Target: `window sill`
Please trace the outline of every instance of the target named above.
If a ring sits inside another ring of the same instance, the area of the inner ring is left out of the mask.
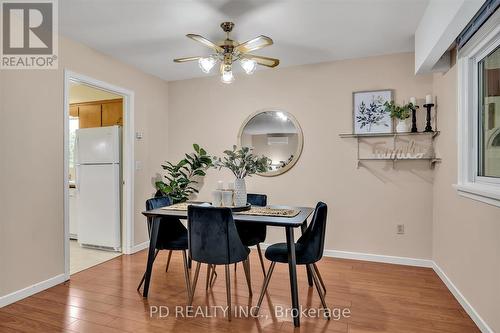
[[[459,195],[494,206],[500,207],[500,190],[499,186],[488,185],[484,184],[474,183],[468,183],[464,184],[457,184],[453,185],[457,191]]]

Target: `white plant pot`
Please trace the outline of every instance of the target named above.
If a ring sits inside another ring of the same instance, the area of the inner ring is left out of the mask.
[[[245,179],[243,178],[237,178],[235,179],[234,188],[234,205],[237,207],[245,206],[247,203],[247,195]]]
[[[396,128],[396,132],[400,133],[405,132],[409,132],[409,127],[406,121],[404,120],[398,120],[398,122]]]

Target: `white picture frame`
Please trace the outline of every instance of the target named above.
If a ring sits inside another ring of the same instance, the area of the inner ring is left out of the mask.
[[[383,133],[393,133],[393,123],[389,113],[385,111],[384,103],[392,101],[393,95],[393,90],[389,89],[383,90],[363,91],[353,92],[353,133],[356,134]]]

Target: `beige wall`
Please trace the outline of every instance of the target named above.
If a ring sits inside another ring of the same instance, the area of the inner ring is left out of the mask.
[[[432,91],[432,76],[414,76],[414,55],[410,53],[276,69],[257,72],[252,76],[238,75],[232,85],[223,85],[215,76],[169,83],[169,159],[180,159],[193,142],[201,144],[212,154],[219,154],[236,142],[236,136],[243,121],[256,110],[272,107],[289,111],[297,118],[304,132],[304,151],[298,163],[286,174],[271,178],[254,176],[246,181],[249,192],[267,193],[271,204],[314,205],[320,200],[329,204],[329,220],[326,248],[389,255],[430,259],[432,255],[432,174],[426,162],[401,162],[394,171],[391,164],[373,162],[366,168],[356,169],[356,143],[354,139],[339,139],[339,133],[350,132],[352,127],[352,91],[393,88],[398,102],[413,96],[424,96]],[[207,201],[218,180],[232,181],[229,172],[210,171],[199,197]],[[271,230],[267,242],[283,239],[283,229]],[[396,226],[399,222],[406,225],[406,235],[396,235]]]
[[[151,175],[156,173],[163,158],[167,153],[167,83],[66,38],[61,38],[59,42],[60,52],[59,70],[0,71],[0,162],[1,168],[0,205],[0,245],[1,275],[0,296],[63,273],[64,269],[63,248],[63,69],[67,69],[135,91],[135,129],[144,132],[144,139],[135,143],[135,159],[143,162],[143,169],[135,172],[135,223],[134,227],[135,245],[147,240],[145,222],[140,213],[144,206],[144,200],[152,194]]]
[[[438,98],[437,103],[441,129],[441,134],[437,139],[438,154],[442,157],[443,161],[436,169],[433,193],[433,257],[436,263],[445,273],[475,309],[495,332],[500,332],[500,319],[498,315],[500,311],[500,208],[495,207],[459,196],[453,186],[457,181],[457,70],[456,66],[445,74],[434,74],[434,92]]]

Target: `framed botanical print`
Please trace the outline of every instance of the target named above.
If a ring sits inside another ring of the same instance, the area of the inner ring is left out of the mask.
[[[353,92],[353,133],[357,134],[370,133],[389,133],[393,131],[393,127],[392,120],[389,113],[385,109],[384,103],[392,100],[393,90],[387,90],[365,91]]]

